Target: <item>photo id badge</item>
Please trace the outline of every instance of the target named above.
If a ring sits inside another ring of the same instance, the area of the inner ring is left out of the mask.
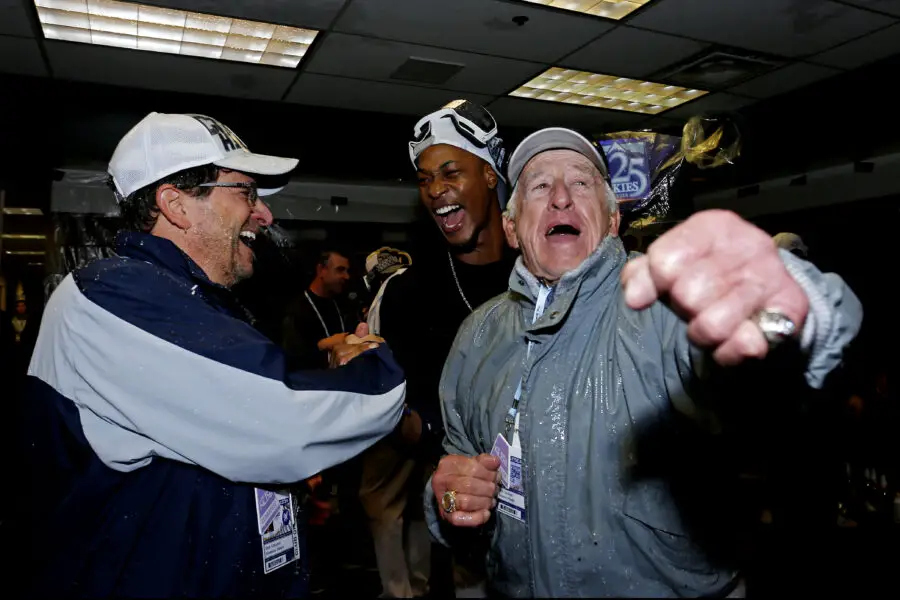
[[[499,471],[501,475],[501,484],[505,487],[509,487],[509,471],[510,445],[502,434],[498,434],[493,447],[491,451],[491,455],[496,456],[500,459],[500,464]]]
[[[255,488],[254,492],[258,522],[258,532],[261,536],[267,530],[272,523],[274,519],[279,513],[281,508],[276,496],[276,492],[259,488]]]
[[[266,574],[295,561],[299,559],[299,540],[292,496],[288,493],[274,492],[275,502],[277,508],[276,515],[263,532],[261,536],[264,572]]]
[[[508,446],[508,469],[506,482],[501,484],[497,507],[498,512],[522,522],[526,522],[526,510],[524,488],[524,473],[520,446]]]

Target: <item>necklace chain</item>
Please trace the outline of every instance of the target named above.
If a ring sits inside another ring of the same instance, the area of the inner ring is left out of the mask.
[[[325,332],[326,337],[330,337],[330,332],[321,314],[309,294],[308,289],[303,293],[315,312]],[[339,318],[340,324],[342,331],[345,329],[344,320],[336,301],[332,299]]]
[[[457,288],[460,295],[463,301],[471,313],[473,312],[473,308],[467,299],[464,293],[457,275],[455,267],[453,261],[452,256],[449,251],[447,254],[451,269],[452,274]]]

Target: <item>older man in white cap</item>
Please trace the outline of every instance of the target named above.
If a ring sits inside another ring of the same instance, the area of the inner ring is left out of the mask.
[[[617,235],[619,215],[604,159],[595,146],[573,131],[553,127],[534,133],[523,141],[510,159],[509,178],[515,189],[503,224],[509,241],[523,252],[509,279],[509,292],[477,309],[462,325],[444,369],[440,390],[446,433],[444,456],[426,491],[432,533],[451,545],[465,528],[478,528],[491,544],[488,561],[489,580],[497,595],[513,597],[622,596],[653,597],[741,596],[738,572],[708,556],[694,534],[693,508],[705,502],[688,451],[721,421],[719,410],[729,399],[712,386],[724,367],[756,359],[780,360],[774,346],[795,346],[803,355],[807,385],[820,386],[860,327],[861,305],[837,275],[825,275],[788,252],[779,252],[766,234],[728,211],[699,212],[658,239],[644,255],[629,260]],[[683,489],[695,495],[679,505]]]
[[[28,595],[39,597],[302,597],[306,595],[304,519],[288,487],[363,451],[394,428],[402,412],[405,383],[386,347],[366,344],[339,351],[344,360],[365,353],[340,370],[286,373],[283,352],[252,326],[251,319],[229,288],[253,273],[253,242],[273,220],[261,196],[278,190],[259,184],[268,176],[287,175],[297,160],[253,154],[227,126],[207,116],[150,113],[124,136],[110,161],[109,172],[127,226],[117,239],[117,257],[97,261],[67,276],[49,300],[29,372],[24,455],[33,479],[27,483]]]

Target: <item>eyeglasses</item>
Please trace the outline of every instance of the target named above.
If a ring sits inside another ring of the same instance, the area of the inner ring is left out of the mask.
[[[218,183],[208,183],[200,184],[198,187],[212,188],[213,187],[246,189],[248,191],[247,200],[250,208],[254,208],[259,198],[257,184],[254,182],[228,182]]]

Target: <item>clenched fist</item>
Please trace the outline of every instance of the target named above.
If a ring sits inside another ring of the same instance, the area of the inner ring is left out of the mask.
[[[633,309],[643,309],[662,298],[688,325],[687,335],[695,345],[712,350],[714,359],[722,365],[734,365],[748,358],[763,358],[769,350],[768,343],[754,317],[762,310],[772,310],[782,313],[794,323],[796,334],[801,331],[809,309],[809,299],[790,274],[769,235],[730,211],[710,210],[697,213],[664,234],[650,246],[646,254],[627,263],[622,273],[626,304]]]
[[[442,518],[453,525],[467,527],[475,527],[483,525],[490,519],[491,511],[496,505],[496,496],[499,491],[500,476],[499,471],[500,459],[489,454],[482,454],[474,458],[457,455],[449,455],[442,458],[432,478],[432,488],[439,507]],[[442,498],[447,491],[456,492],[456,509],[451,513],[445,512],[442,506]]]

